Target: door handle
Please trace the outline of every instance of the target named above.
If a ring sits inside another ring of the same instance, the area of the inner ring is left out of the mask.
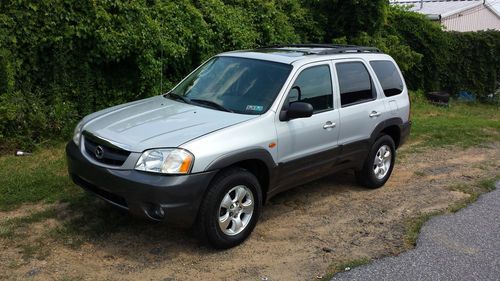
[[[332,121],[327,121],[323,127],[323,129],[330,129],[335,127],[336,125],[337,124],[330,122]]]
[[[372,117],[377,117],[381,115],[381,113],[376,111],[372,111],[369,115],[369,117],[374,118]]]

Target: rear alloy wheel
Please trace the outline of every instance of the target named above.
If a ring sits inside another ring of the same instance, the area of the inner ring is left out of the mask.
[[[372,147],[368,156],[365,160],[363,167],[361,170],[356,171],[356,179],[360,184],[369,188],[377,188],[383,186],[389,178],[393,170],[395,159],[395,145],[393,139],[387,135],[381,135],[375,142]]]
[[[258,220],[260,213],[262,202],[262,196],[259,182],[253,174],[243,168],[235,167],[226,170],[217,175],[208,188],[207,193],[201,205],[197,221],[197,229],[202,239],[215,248],[224,249],[236,246],[244,241],[250,234],[254,228]]]
[[[392,162],[392,155],[391,150],[388,145],[384,145],[380,147],[375,156],[373,166],[374,175],[375,175],[377,179],[383,179],[387,174],[391,166]]]

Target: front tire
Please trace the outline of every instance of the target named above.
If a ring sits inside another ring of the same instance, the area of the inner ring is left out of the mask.
[[[248,171],[242,168],[235,167],[221,172],[212,182],[202,203],[199,212],[197,226],[198,232],[202,239],[215,248],[221,249],[225,249],[233,247],[241,243],[250,235],[256,224],[260,215],[262,203],[262,197],[260,184],[254,175]]]
[[[368,156],[365,160],[362,170],[356,171],[356,178],[359,184],[372,189],[378,188],[384,185],[389,178],[392,172],[394,166],[396,153],[394,141],[389,135],[381,135],[375,142],[372,147]]]

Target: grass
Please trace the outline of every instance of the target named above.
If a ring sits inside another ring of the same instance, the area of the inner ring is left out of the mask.
[[[481,188],[487,191],[492,191],[496,189],[495,184],[499,179],[500,181],[500,176],[497,176],[487,179],[480,180],[478,184]]]
[[[427,221],[433,217],[443,213],[445,212],[434,212],[430,213],[422,214],[406,222],[406,230],[404,238],[404,241],[406,248],[413,248],[416,244],[420,231],[422,227],[425,223]]]
[[[35,258],[39,260],[43,260],[50,255],[50,249],[46,244],[39,240],[40,241],[36,241],[27,243],[23,243],[19,245],[20,250],[22,257],[23,260],[26,261]]]
[[[414,143],[416,148],[423,147],[435,146],[458,145],[464,147],[468,147],[484,143],[500,141],[500,107],[489,104],[469,103],[455,102],[451,101],[449,107],[436,106],[426,102],[421,92],[412,92],[411,95],[412,102],[411,106],[412,118],[412,126],[410,140]]]
[[[65,276],[60,279],[57,280],[62,281],[77,281],[84,280],[84,277],[82,276],[71,277],[69,276]]]
[[[0,211],[5,211],[14,209],[25,203],[34,203],[42,201],[50,203],[68,198],[81,191],[75,189],[66,172],[66,164],[64,154],[64,145],[60,144],[54,147],[42,149],[35,152],[32,156],[18,157],[11,155],[0,156]]]
[[[338,264],[333,264],[329,267],[327,276],[324,276],[324,279],[328,280],[332,278],[335,274],[346,271],[352,270],[353,268],[368,264],[371,262],[371,258],[358,258],[350,261]]]
[[[419,177],[423,177],[427,174],[423,171],[414,171],[414,175]]]
[[[29,226],[31,224],[43,221],[49,218],[52,218],[56,216],[56,211],[53,209],[47,209],[39,212],[35,212],[27,216],[9,219],[0,223],[0,237],[3,238],[12,239],[15,237],[23,236],[23,233],[16,233],[16,230],[25,227]]]

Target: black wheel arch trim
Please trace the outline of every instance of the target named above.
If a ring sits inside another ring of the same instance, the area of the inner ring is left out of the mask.
[[[372,132],[370,136],[370,145],[372,145],[376,140],[380,133],[385,129],[391,126],[396,126],[400,128],[400,133],[401,135],[403,125],[404,123],[402,119],[398,117],[392,117],[394,118],[387,119],[379,123]]]
[[[265,202],[270,188],[276,184],[278,177],[278,166],[275,162],[269,151],[263,148],[257,147],[236,151],[229,153],[223,155],[214,160],[206,167],[205,171],[220,170],[234,165],[241,162],[246,161],[258,160],[264,163],[266,167],[268,174],[267,188],[263,188],[262,192],[263,202]]]
[[[277,166],[274,160],[269,151],[265,149],[261,148],[249,148],[251,149],[240,150],[225,154],[212,161],[206,168],[205,171],[217,170],[225,168],[235,164],[239,162],[250,160],[259,160],[263,162],[266,166],[269,172],[270,176],[272,175]]]

